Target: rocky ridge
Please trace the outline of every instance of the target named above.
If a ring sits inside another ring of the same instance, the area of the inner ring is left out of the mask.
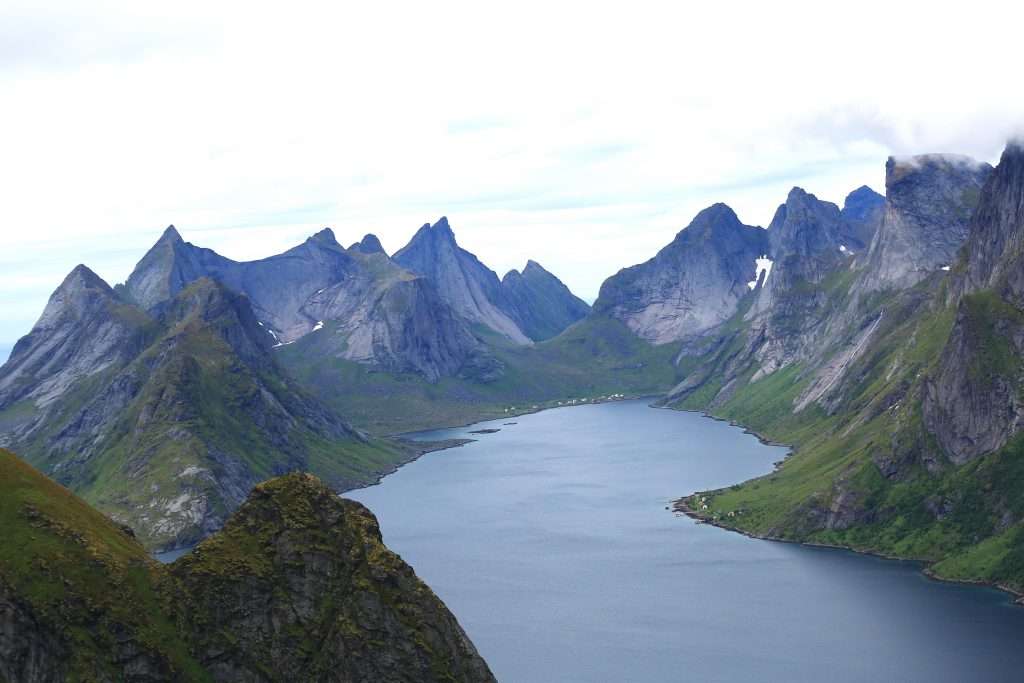
[[[698,335],[723,323],[735,314],[740,304],[759,280],[758,259],[768,254],[769,242],[766,231],[760,228],[743,225],[732,210],[724,204],[717,204],[700,212],[687,228],[679,232],[674,240],[649,261],[623,270],[606,280],[594,305],[594,312],[622,321],[641,338],[652,344],[665,344]]]

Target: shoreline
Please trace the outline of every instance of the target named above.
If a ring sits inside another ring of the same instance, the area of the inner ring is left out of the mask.
[[[801,541],[757,534],[723,523],[706,514],[690,507],[686,501],[694,493],[674,501],[671,506],[673,512],[687,516],[699,524],[705,524],[755,540],[780,543],[848,552],[859,555],[893,561],[916,564],[921,574],[930,580],[946,584],[996,589],[1008,595],[1011,605],[1024,607],[1024,592],[993,581],[948,578],[936,575],[932,568],[935,562],[924,559],[892,555],[881,552],[841,545],[809,541]]]
[[[334,490],[340,497],[346,493],[371,487],[380,484],[384,478],[396,472],[402,467],[416,461],[428,453],[460,447],[477,440],[475,439],[452,439],[433,441],[416,442],[395,438],[390,439],[406,450],[408,456],[391,464],[387,470],[374,473],[373,479],[365,483]],[[164,547],[148,551],[149,556],[162,564],[167,564],[176,561],[177,557],[169,562],[162,560],[159,556],[183,551],[182,554],[187,554],[210,535],[208,535],[194,543],[169,547]]]
[[[867,549],[860,549],[848,546],[808,541],[800,541],[756,534],[715,520],[710,516],[689,507],[686,500],[699,492],[693,492],[674,501],[671,506],[673,512],[683,514],[701,524],[708,524],[717,528],[742,535],[755,540],[783,543],[851,552],[856,554],[888,560],[914,563],[919,565],[921,573],[930,580],[946,583],[997,589],[1009,595],[1013,605],[1024,607],[1024,592],[997,582],[981,580],[947,578],[936,575],[932,568],[935,562],[926,559],[897,556]],[[652,407],[683,412],[697,413],[714,420],[734,426],[755,437],[764,445],[784,447],[789,449],[783,460],[776,463],[772,471],[778,471],[783,461],[793,456],[798,449],[796,445],[774,441],[736,421],[716,416],[700,409],[682,409],[661,405]]]
[[[385,477],[395,473],[401,468],[416,461],[429,453],[465,446],[478,440],[470,438],[459,438],[419,442],[397,437],[388,437],[393,441],[409,451],[409,457],[392,463],[387,470],[375,473],[373,480],[359,485],[348,487],[338,491],[338,495],[379,485]]]
[[[515,418],[561,408],[569,408],[637,400],[658,400],[662,395],[655,394],[634,395],[626,395],[618,399],[590,400],[573,404],[553,405],[544,405],[519,411],[504,413],[495,416],[489,417],[482,414],[467,422],[454,424],[443,424],[420,429],[383,435],[381,438],[398,441],[411,442],[410,436],[427,432],[451,429],[460,429],[492,421]],[[659,408],[661,407],[650,403],[651,408]]]

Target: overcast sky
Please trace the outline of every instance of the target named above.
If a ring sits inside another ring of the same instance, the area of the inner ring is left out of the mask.
[[[890,154],[956,152],[995,162],[1006,138],[1020,132],[1024,117],[1019,32],[1023,13],[1005,1],[957,3],[963,14],[944,13],[939,3],[858,2],[830,12],[830,3],[615,3],[271,3],[149,2],[3,2],[0,12],[0,351],[28,331],[64,274],[83,261],[112,284],[121,281],[167,225],[173,223],[187,240],[241,260],[281,252],[327,224],[346,245],[373,231],[393,253],[424,223],[447,214],[461,244],[501,274],[535,258],[581,295],[592,300],[605,276],[653,255],[704,206],[724,200],[748,223],[764,225],[794,184],[836,203],[861,183],[882,191],[884,159]]]

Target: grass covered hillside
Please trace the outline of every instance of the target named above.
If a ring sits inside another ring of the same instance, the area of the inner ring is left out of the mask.
[[[136,672],[131,680],[212,680],[189,653],[188,643],[179,632],[161,588],[163,570],[130,534],[60,485],[54,483],[13,454],[0,449],[0,605],[13,626],[13,638],[0,639],[0,678],[10,681],[67,681],[123,680],[127,669]]]
[[[682,501],[683,506],[716,523],[759,536],[850,547],[857,550],[928,561],[936,577],[996,583],[1021,593],[1024,589],[1024,441],[1018,435],[996,450],[964,464],[952,461],[924,425],[923,406],[940,366],[942,352],[950,337],[956,313],[951,307],[921,306],[917,311],[895,310],[869,348],[848,372],[841,403],[830,413],[815,405],[794,413],[795,400],[806,390],[814,374],[796,364],[744,386],[727,400],[708,409],[713,414],[749,427],[769,439],[795,445],[795,452],[772,474],[725,489],[697,494]],[[999,337],[1000,316],[983,295],[965,300],[973,335]],[[992,342],[983,356],[970,362],[981,376],[1017,371],[1020,357],[999,351],[1001,344]],[[679,407],[700,408],[693,399],[680,402]]]
[[[325,484],[310,475],[293,474],[260,484],[226,527],[172,566],[156,564],[132,534],[9,452],[0,449],[0,610],[8,627],[0,641],[0,681],[221,681],[334,680],[493,681],[489,670],[447,609],[402,560],[384,547],[375,518],[359,504],[339,499]]]
[[[315,472],[340,490],[366,484],[414,455],[400,444],[373,439],[350,427],[338,414],[317,401],[281,370],[271,349],[272,340],[255,318],[247,299],[204,277],[185,288],[158,313],[151,316],[127,304],[120,307],[134,311],[145,334],[130,332],[129,339],[145,338],[130,354],[88,367],[62,383],[63,391],[58,396],[27,397],[0,409],[0,424],[8,428],[3,437],[19,454],[105,512],[133,527],[147,548],[188,546],[218,528],[258,482],[296,469]],[[31,367],[17,379],[45,388],[55,383]],[[77,326],[107,330],[107,308]],[[33,334],[45,342],[46,330]]]
[[[486,376],[470,364],[457,375],[429,382],[414,373],[396,374],[340,358],[329,352],[335,343],[329,336],[337,331],[328,328],[279,349],[279,361],[301,384],[356,425],[373,433],[388,434],[504,416],[568,401],[601,399],[615,393],[631,396],[663,394],[676,383],[678,371],[672,362],[679,345],[654,346],[640,339],[621,322],[604,316],[590,316],[568,328],[559,336],[528,347],[512,345],[480,329],[478,333],[488,339],[498,370],[488,366]]]

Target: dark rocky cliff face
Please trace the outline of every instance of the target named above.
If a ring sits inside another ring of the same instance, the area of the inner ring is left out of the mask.
[[[531,259],[521,273],[514,270],[506,274],[500,283],[503,293],[503,308],[528,337],[535,341],[540,341],[556,336],[572,324],[585,317],[590,312],[590,306],[574,295],[560,280]]]
[[[851,192],[846,198],[841,214],[843,224],[841,230],[844,245],[852,251],[858,253],[865,251],[871,243],[884,215],[885,203],[885,197],[865,185]]]
[[[45,683],[70,680],[149,682],[164,681],[317,681],[345,683],[380,681],[490,682],[495,679],[451,613],[402,560],[384,547],[374,515],[357,503],[339,499],[325,484],[306,474],[292,474],[260,485],[223,529],[172,566],[157,565],[129,533],[6,451],[0,451],[0,520],[5,532],[0,539],[0,678],[21,683]]]
[[[517,344],[527,344],[531,341],[503,309],[503,293],[497,275],[478,260],[474,255],[458,246],[447,218],[443,217],[433,225],[423,225],[407,245],[393,255],[393,260],[404,268],[428,278],[445,302],[460,316],[471,322],[485,326]]]
[[[924,403],[924,414],[928,428],[955,463],[963,463],[996,450],[1005,445],[1024,423],[1024,403],[1020,390],[1024,377],[1024,198],[1024,150],[1019,143],[1011,143],[982,190],[963,255],[964,260],[956,266],[950,288],[957,308],[956,319],[933,381],[929,384]]]
[[[477,337],[466,320],[457,315],[426,278],[412,274],[392,262],[382,252],[361,256],[367,266],[345,280],[315,293],[303,306],[302,313],[320,322],[310,336],[316,338],[318,353],[328,353],[340,358],[378,366],[392,373],[414,373],[433,383],[444,377],[457,375],[475,359],[489,355],[485,346]]]
[[[169,569],[185,608],[186,629],[201,644],[195,655],[217,680],[444,681],[488,681],[494,679],[462,629],[440,600],[416,576],[411,568],[383,545],[376,518],[360,503],[339,499],[328,487],[309,475],[295,474],[258,486],[224,529]]]
[[[845,244],[844,223],[840,210],[835,204],[823,201],[799,188],[792,188],[785,203],[779,207],[767,232],[774,263],[769,276],[759,285],[754,303],[746,315],[751,327],[749,354],[758,366],[753,379],[767,375],[813,352],[817,341],[823,331],[832,302],[826,280],[851,267],[853,254]]]
[[[66,394],[76,382],[118,365],[133,357],[146,342],[152,320],[143,312],[123,302],[105,282],[84,265],[74,269],[52,295],[42,315],[29,334],[17,342],[8,361],[0,369],[0,410],[20,401],[30,401],[45,408]]]
[[[990,165],[962,156],[935,154],[903,158],[890,158],[886,165],[886,206],[882,222],[870,248],[867,267],[871,276],[864,284],[871,289],[908,288],[941,268],[951,266],[968,233],[969,221],[978,202],[981,188],[992,169]]]
[[[606,280],[594,305],[594,312],[620,320],[640,337],[654,344],[664,344],[702,333],[724,322],[736,312],[741,299],[748,295],[758,276],[756,260],[769,252],[768,235],[763,229],[743,225],[730,208],[723,204],[717,204],[700,212],[687,228],[678,233],[674,240],[649,261],[623,270]]]
[[[350,250],[358,251],[365,254],[386,253],[379,239],[374,234],[367,234],[361,241],[354,244],[350,247]]]

